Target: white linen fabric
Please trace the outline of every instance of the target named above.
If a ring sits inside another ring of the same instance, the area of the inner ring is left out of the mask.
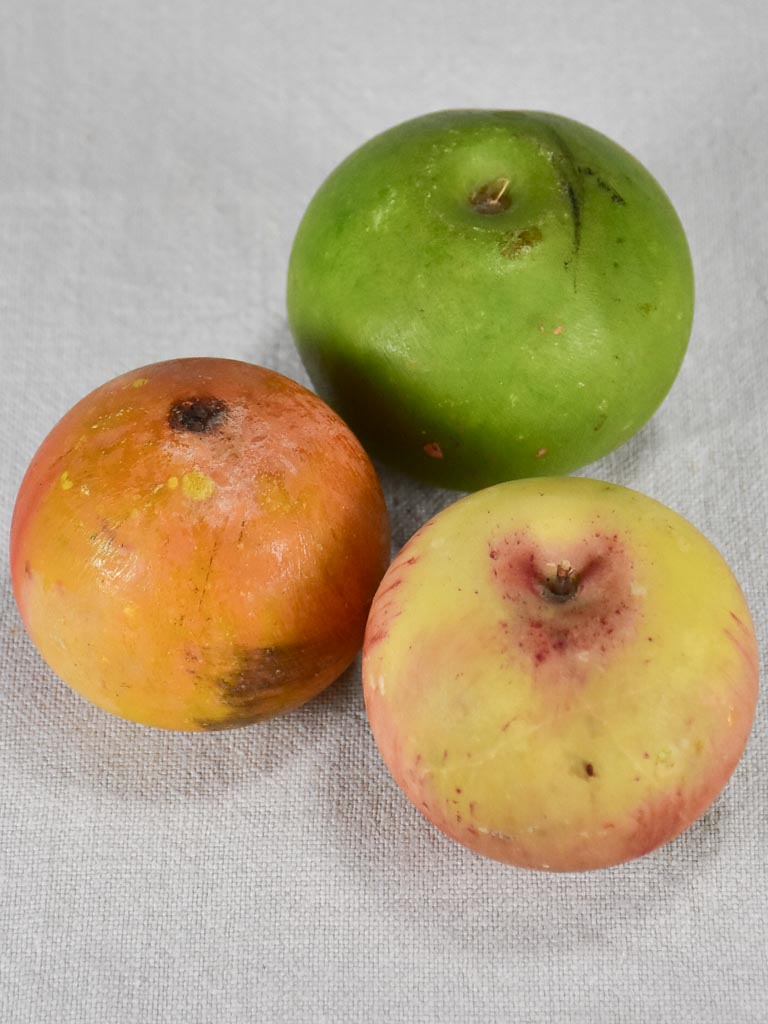
[[[697,276],[697,312],[689,354],[670,396],[648,426],[625,447],[583,472],[640,489],[684,514],[719,546],[747,593],[765,655],[768,410],[766,135],[768,11],[762,0],[660,2],[408,2],[231,0],[4,0],[0,25],[0,523],[5,537],[22,473],[44,435],[77,399],[118,373],[167,357],[218,354],[262,363],[307,383],[286,326],[284,297],[287,256],[303,208],[331,168],[373,133],[432,109],[475,106],[552,110],[584,121],[619,141],[645,163],[671,195],[689,235]],[[326,1022],[592,1024],[765,1022],[768,984],[768,743],[764,700],[745,757],[720,800],[684,837],[640,861],[604,872],[560,876],[520,871],[477,858],[438,834],[411,807],[385,771],[366,724],[358,664],[319,699],[288,717],[234,732],[207,736],[163,733],[120,721],[86,704],[47,670],[26,636],[12,600],[5,552],[0,585],[0,1019],[6,1024],[322,1024]],[[397,545],[456,495],[421,487],[381,470]]]

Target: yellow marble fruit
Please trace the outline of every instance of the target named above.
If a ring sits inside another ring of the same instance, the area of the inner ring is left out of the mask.
[[[372,731],[387,766],[412,803],[440,830],[476,852],[521,867],[558,871],[598,869],[638,857],[676,837],[705,811],[723,788],[743,752],[754,716],[758,687],[758,658],[754,630],[744,596],[720,553],[690,523],[658,502],[626,488],[588,479],[551,478],[502,484],[458,501],[421,528],[400,552],[381,583],[368,619],[363,658],[364,694]]]

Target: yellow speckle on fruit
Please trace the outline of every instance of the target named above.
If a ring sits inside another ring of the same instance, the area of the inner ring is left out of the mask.
[[[128,603],[123,608],[123,612],[126,617],[130,619],[135,618],[136,612],[136,604]]]
[[[291,508],[292,502],[283,480],[279,475],[268,473],[263,473],[258,476],[258,488],[256,496],[259,507],[267,512],[278,513],[284,513]]]
[[[69,474],[66,469],[61,475],[59,479],[60,485],[62,489],[66,491],[70,489],[74,486],[74,482],[70,479]]]
[[[90,494],[90,490],[87,484],[81,484],[80,489],[81,493],[87,496],[91,495]]]
[[[144,386],[148,383],[148,378],[137,378],[133,380],[131,386],[134,388],[140,388]]]
[[[553,331],[553,335],[558,336],[556,335],[560,335],[563,331],[563,325],[558,325]]]
[[[656,773],[669,771],[674,768],[674,760],[672,751],[667,748],[663,748],[658,751],[655,760]]]
[[[184,495],[194,500],[204,500],[210,497],[214,492],[216,488],[212,479],[198,470],[193,470],[182,477],[182,488]]]
[[[175,490],[178,486],[178,477],[174,476],[170,476],[167,481],[167,485],[170,490]]]

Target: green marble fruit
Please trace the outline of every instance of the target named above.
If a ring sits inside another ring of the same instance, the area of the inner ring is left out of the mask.
[[[303,360],[318,392],[336,409],[373,453],[421,480],[469,491],[507,479],[572,472],[599,458],[631,438],[660,405],[676,377],[688,343],[693,315],[693,272],[684,230],[668,198],[650,173],[625,150],[593,129],[557,115],[534,112],[460,110],[428,114],[382,133],[353,153],[322,184],[303,215],[290,258],[287,298],[289,322]]]

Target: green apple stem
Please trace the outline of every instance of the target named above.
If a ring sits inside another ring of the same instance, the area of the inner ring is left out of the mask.
[[[495,214],[505,211],[511,204],[511,200],[507,192],[510,184],[510,179],[502,177],[480,187],[470,196],[470,203],[479,214]]]

